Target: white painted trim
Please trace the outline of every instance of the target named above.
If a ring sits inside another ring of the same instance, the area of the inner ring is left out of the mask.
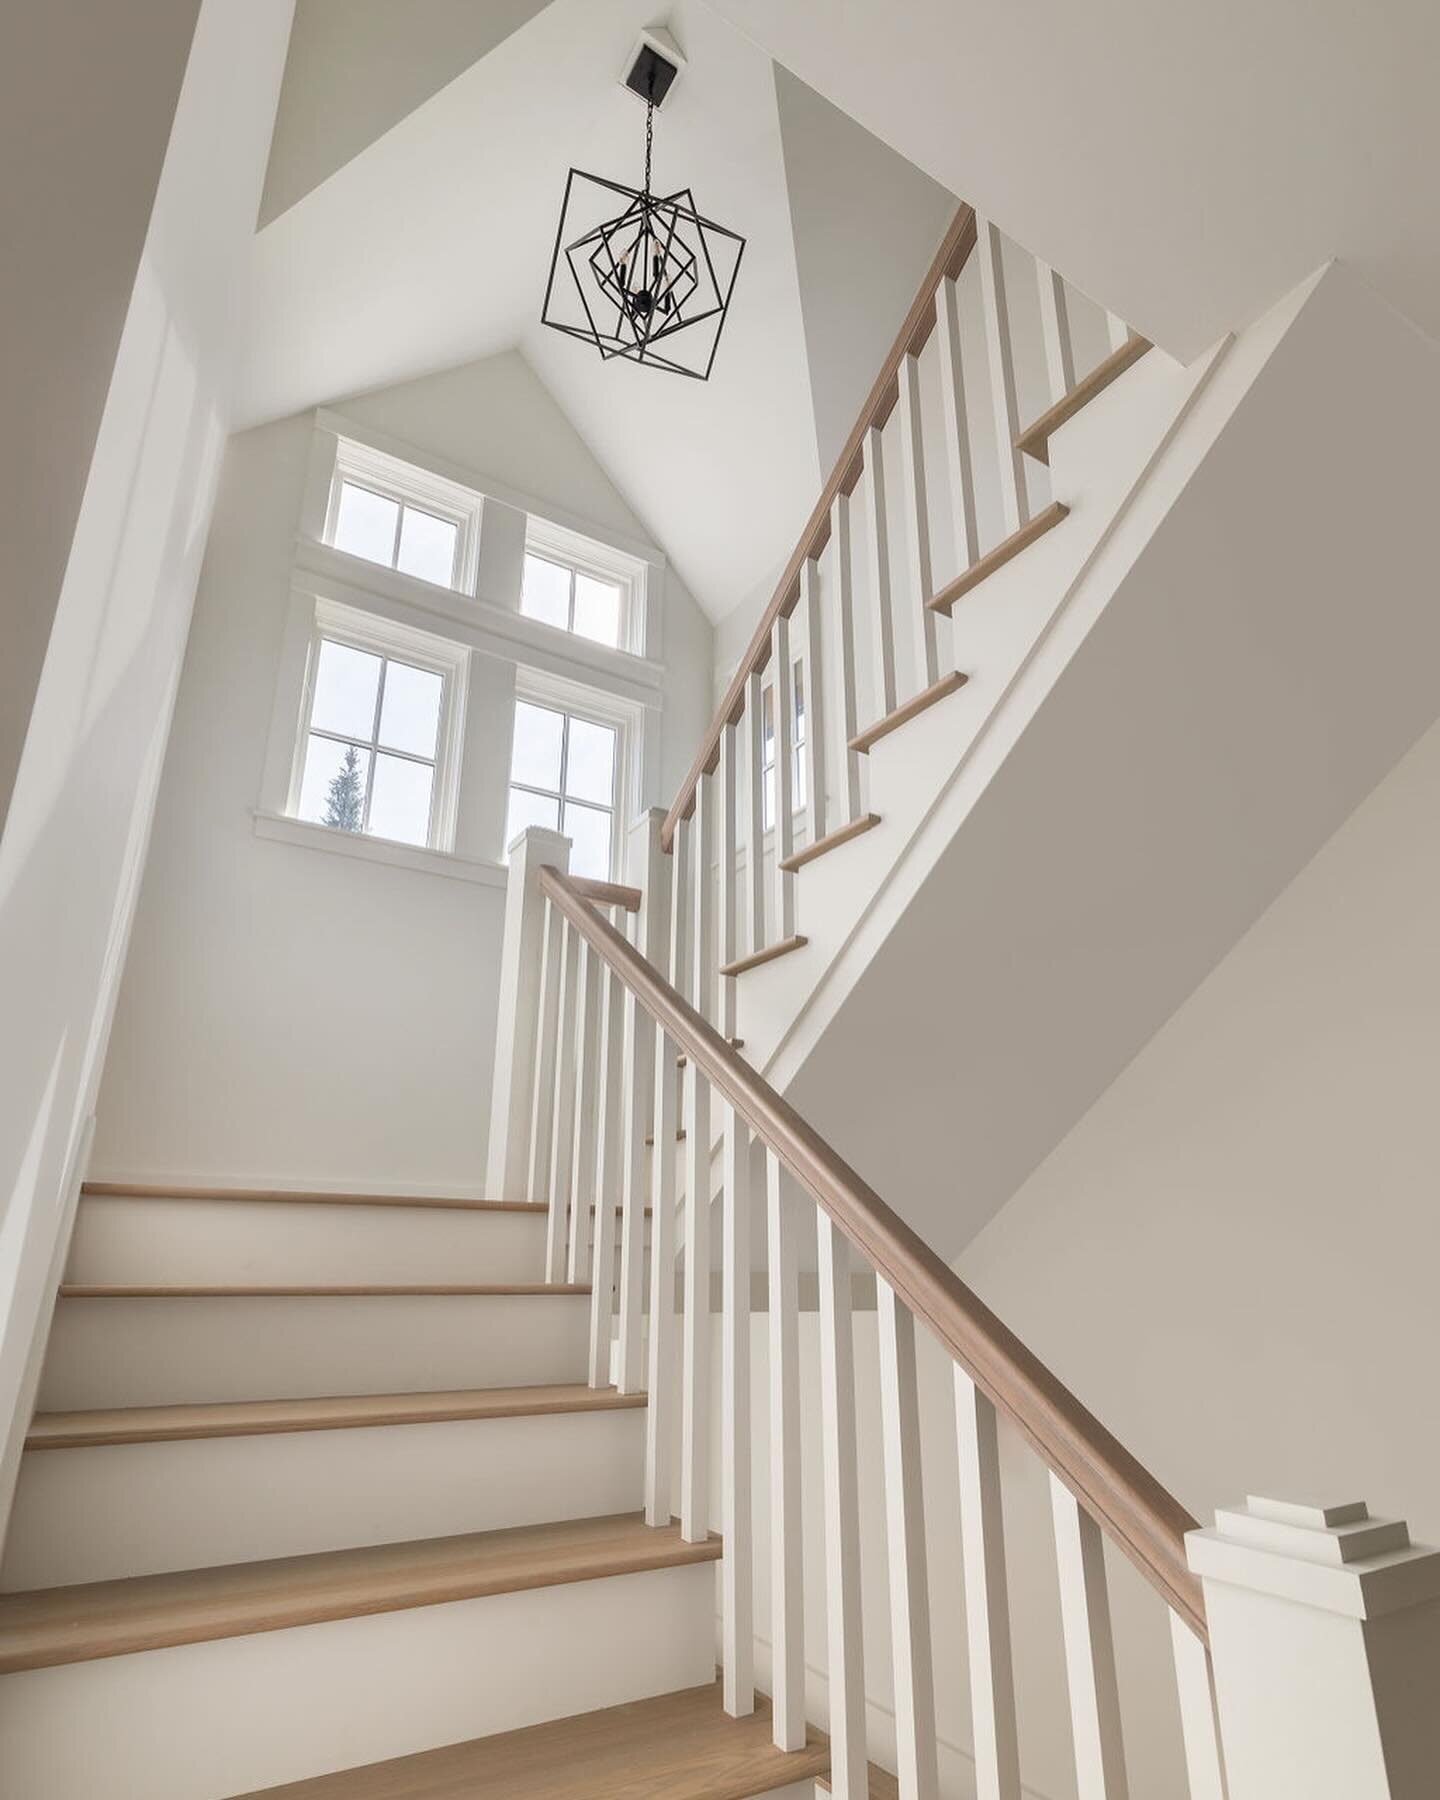
[[[483,598],[460,595],[302,536],[296,540],[295,584],[313,593],[405,620],[421,615],[442,619],[455,636],[486,653],[579,677],[661,708],[665,669],[659,661],[615,650],[548,625]]]
[[[437,584],[449,590],[473,596],[477,583],[484,494],[414,462],[374,447],[343,432],[337,436],[323,527],[323,542],[333,546],[342,485],[347,482],[452,523],[456,528],[457,537],[451,583]],[[396,567],[393,561],[377,567]]]
[[[443,876],[501,889],[507,885],[507,870],[501,865],[451,852],[404,844],[367,834],[346,832],[258,808],[253,812],[253,829],[256,837],[304,848],[320,850],[421,873]]]
[[[334,409],[318,408],[314,416],[317,428],[366,446],[523,511],[627,553],[663,570],[667,565],[666,555],[658,545],[642,536],[599,523],[557,503],[521,492],[483,472],[451,461],[351,419]]]
[[[360,1191],[355,1178],[318,1177],[306,1174],[276,1174],[270,1170],[223,1174],[102,1164],[89,1166],[84,1180],[142,1188],[147,1186],[183,1192],[196,1189],[243,1192],[307,1193],[346,1195]],[[438,1184],[432,1181],[409,1182],[391,1179],[372,1179],[366,1176],[363,1192],[384,1196],[417,1197],[451,1200],[479,1200],[486,1197],[480,1183]],[[124,1200],[102,1199],[100,1205],[124,1205]],[[206,1204],[202,1201],[189,1201],[185,1204]]]
[[[627,656],[645,654],[646,648],[648,565],[643,559],[618,550],[592,537],[559,525],[532,511],[526,515],[525,553],[619,587],[621,595],[616,651]],[[563,631],[566,636],[578,636],[571,627],[560,627],[533,620],[551,631]],[[573,619],[574,597],[572,585],[571,612]],[[580,636],[580,643],[596,642]]]

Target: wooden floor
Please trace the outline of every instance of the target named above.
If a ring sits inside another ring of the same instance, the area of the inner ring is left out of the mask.
[[[203,1285],[181,1284],[64,1284],[58,1290],[61,1299],[131,1299],[361,1297],[483,1297],[506,1296],[555,1297],[587,1295],[592,1291],[587,1283],[463,1283],[259,1284]]]
[[[897,1777],[871,1763],[869,1769],[868,1790],[869,1800],[900,1800],[900,1790]],[[827,1793],[831,1791],[829,1781],[821,1776],[817,1781],[817,1789]]]
[[[540,1587],[717,1560],[722,1552],[718,1536],[694,1545],[681,1541],[678,1526],[650,1529],[639,1512],[0,1595],[0,1674]]]
[[[819,1775],[828,1768],[828,1745],[823,1735],[811,1728],[805,1750],[784,1754],[771,1745],[769,1708],[758,1701],[755,1715],[738,1721],[724,1715],[718,1685],[709,1685],[265,1790],[263,1800],[479,1800],[628,1800],[740,1800]],[[258,1792],[234,1800],[262,1800]]]
[[[168,1405],[36,1414],[24,1446],[32,1451],[441,1422],[478,1420],[637,1408],[647,1404],[644,1393],[619,1394],[614,1388],[593,1389],[581,1383],[394,1394]]]

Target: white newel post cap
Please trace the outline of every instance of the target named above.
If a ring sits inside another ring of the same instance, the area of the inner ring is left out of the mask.
[[[1307,1504],[1249,1496],[1242,1506],[1218,1510],[1214,1528],[1190,1532],[1186,1539],[1189,1566],[1203,1584],[1230,1800],[1431,1800],[1440,1792],[1440,1550],[1412,1545],[1404,1521],[1372,1518],[1365,1503]]]
[[[518,835],[508,847],[509,866],[497,1012],[497,1027],[485,1193],[490,1199],[524,1199],[528,1162],[531,1088],[533,1083],[541,956],[544,930],[544,898],[538,886],[538,868],[549,865],[568,872],[571,842],[557,831],[532,826]]]

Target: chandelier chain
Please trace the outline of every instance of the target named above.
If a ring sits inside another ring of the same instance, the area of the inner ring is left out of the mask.
[[[653,135],[654,101],[653,90],[647,101],[644,191],[646,198],[650,196],[652,183],[651,178]]]

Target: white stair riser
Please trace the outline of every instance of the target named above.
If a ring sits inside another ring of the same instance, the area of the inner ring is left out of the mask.
[[[628,1410],[34,1452],[25,1455],[0,1576],[5,1590],[51,1586],[635,1510],[643,1500],[644,1411]]]
[[[210,1800],[692,1686],[714,1678],[714,1564],[576,1583],[0,1677],[0,1793],[23,1800]]]
[[[244,1400],[395,1392],[580,1381],[587,1378],[589,1298],[583,1295],[64,1299],[58,1303],[41,1384],[41,1411],[218,1400]]]
[[[423,1282],[529,1282],[543,1279],[546,1218],[535,1214],[373,1206],[87,1197],[81,1201],[65,1279],[86,1284],[192,1284]]]

